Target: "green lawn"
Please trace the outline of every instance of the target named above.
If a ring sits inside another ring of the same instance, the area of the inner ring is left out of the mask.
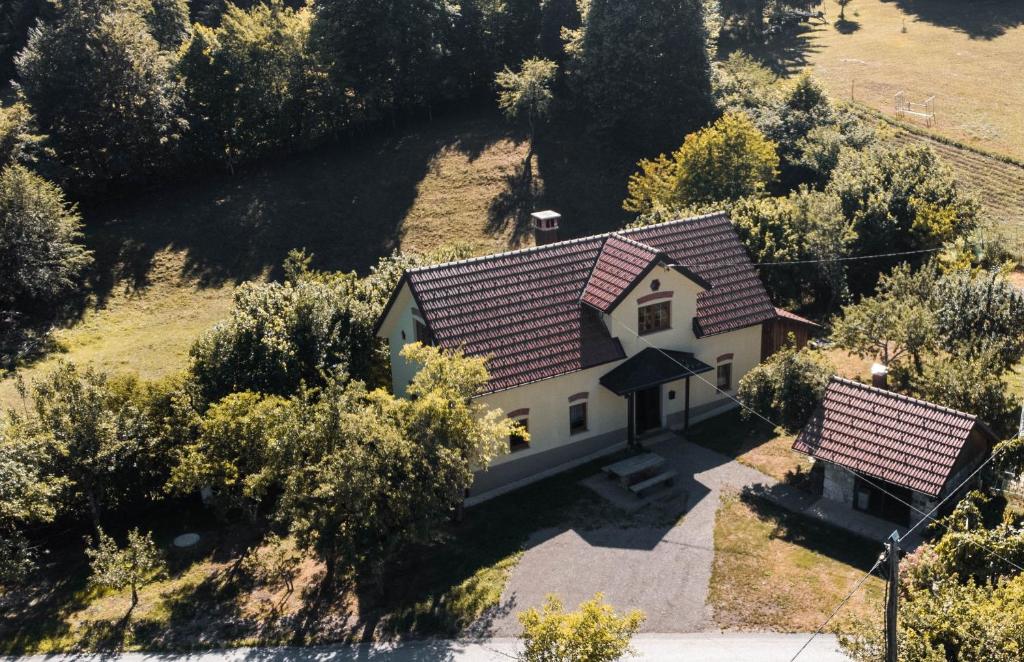
[[[732,495],[725,497],[716,517],[714,540],[715,556],[709,595],[717,626],[727,630],[765,630],[795,632],[815,631],[868,570],[881,550],[878,544],[866,541],[835,527],[788,512],[759,498]],[[876,574],[857,592],[839,615],[841,619],[878,620],[882,611],[884,583]]]
[[[140,603],[126,624],[122,620],[128,606],[128,592],[100,592],[86,586],[87,568],[81,553],[57,548],[44,577],[26,595],[0,597],[0,653],[16,653],[119,649],[184,650],[258,644],[310,644],[337,641],[389,639],[402,636],[454,636],[496,604],[531,532],[548,527],[588,527],[595,519],[619,521],[626,517],[577,481],[598,471],[607,458],[468,509],[462,523],[451,526],[437,544],[410,550],[403,563],[386,570],[383,593],[354,582],[322,595],[317,592],[323,566],[307,558],[291,594],[283,588],[256,586],[239,572],[239,563],[248,548],[258,541],[258,530],[244,526],[219,526],[203,512],[162,513],[152,518],[158,528],[156,536],[169,555],[170,577],[140,590]],[[184,530],[199,530],[203,536],[199,548],[189,551],[169,549],[171,538]]]
[[[184,369],[192,341],[229,311],[233,287],[244,280],[274,277],[286,253],[294,247],[313,251],[317,268],[364,271],[391,250],[426,251],[451,242],[465,242],[480,254],[529,244],[528,212],[549,206],[563,212],[566,237],[619,228],[627,218],[621,207],[630,163],[615,162],[568,128],[552,128],[538,141],[530,169],[535,176],[532,194],[525,195],[521,170],[529,145],[494,113],[479,111],[456,115],[388,135],[265,163],[229,175],[210,175],[190,184],[177,185],[83,210],[88,226],[87,241],[98,257],[80,317],[54,335],[61,350],[22,370],[29,380],[60,357],[108,370],[133,372],[151,379]],[[0,382],[0,405],[15,404],[16,396],[12,378]]]

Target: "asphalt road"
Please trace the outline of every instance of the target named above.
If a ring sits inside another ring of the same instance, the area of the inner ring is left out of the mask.
[[[31,656],[19,661],[49,662],[280,662],[293,660],[305,662],[508,662],[515,659],[518,642],[510,637],[478,641],[460,641],[438,640],[416,641],[392,645],[382,644],[343,645],[305,648],[246,648],[190,654],[161,654],[131,653],[125,654]],[[641,634],[635,638],[632,646],[637,655],[625,659],[639,662],[685,661],[692,662],[788,662],[809,638],[808,634],[748,633],[697,633],[693,634]],[[837,651],[835,636],[819,635],[798,658],[798,662],[850,662],[848,658]],[[20,658],[0,658],[5,661]]]

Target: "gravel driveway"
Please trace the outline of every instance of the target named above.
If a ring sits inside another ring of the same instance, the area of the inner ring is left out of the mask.
[[[557,594],[569,609],[600,591],[617,610],[640,608],[646,613],[643,632],[678,633],[714,630],[711,610],[706,601],[714,556],[713,537],[715,516],[723,487],[736,489],[751,484],[775,484],[772,478],[703,447],[674,438],[650,449],[666,457],[679,474],[674,490],[676,497],[649,504],[630,518],[636,525],[595,523],[593,529],[543,530],[533,535],[521,560],[512,573],[503,594],[499,611],[491,616],[489,633],[494,636],[515,636],[521,630],[515,614],[524,609],[541,605],[548,593]]]

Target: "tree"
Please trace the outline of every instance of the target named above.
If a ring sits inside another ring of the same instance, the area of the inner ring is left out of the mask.
[[[774,145],[763,136],[744,114],[728,113],[708,127],[687,136],[682,146],[668,159],[662,156],[653,161],[645,160],[640,162],[641,171],[631,176],[628,187],[629,196],[623,205],[626,210],[638,212],[684,207],[690,205],[734,200],[763,192],[777,173],[778,160]]]
[[[54,448],[43,438],[35,434],[23,419],[10,412],[0,420],[0,585],[13,586],[22,583],[35,567],[35,551],[22,529],[26,525],[51,523],[57,515],[60,493],[66,486],[66,480],[52,473]]]
[[[667,149],[677,138],[708,121],[713,113],[710,77],[710,65],[706,48],[706,32],[702,0],[639,0],[635,2],[621,2],[614,0],[591,0],[587,5],[578,39],[569,47],[576,60],[573,66],[580,107],[590,115],[595,129],[645,153],[658,153]]]
[[[296,430],[288,436],[292,443],[282,451],[287,456],[283,490],[275,518],[289,525],[300,547],[310,550],[326,563],[328,583],[343,570],[370,577],[379,588],[384,567],[398,551],[415,542],[430,542],[461,501],[472,481],[474,470],[483,468],[498,453],[507,451],[507,438],[518,429],[500,410],[487,410],[471,399],[488,380],[483,358],[469,358],[416,344],[403,348],[403,356],[422,365],[408,390],[409,399],[396,398],[380,390],[368,393],[360,382],[329,384],[318,397],[302,396]]]
[[[143,14],[152,34],[162,49],[169,51],[177,50],[188,37],[191,31],[188,0],[140,0],[145,3]]]
[[[801,429],[820,404],[829,381],[835,369],[827,360],[807,349],[796,350],[795,339],[791,338],[788,346],[781,349],[741,378],[736,396],[745,406],[745,416],[751,410],[791,431]]]
[[[427,105],[438,97],[443,84],[446,61],[445,43],[453,18],[454,5],[438,0],[335,0],[316,4],[312,33],[314,47],[332,82],[333,88],[346,94],[352,93],[353,110],[357,117],[377,119],[395,110]]]
[[[918,301],[897,297],[876,296],[862,299],[859,303],[844,307],[842,317],[834,324],[833,337],[838,345],[862,357],[875,357],[885,366],[893,366],[895,362],[908,357],[913,359],[915,369],[920,370],[922,354],[935,346],[937,332],[934,314],[928,306]]]
[[[27,45],[16,60],[20,83],[43,132],[49,135],[62,163],[68,167],[77,184],[96,187],[102,182],[139,179],[165,166],[186,126],[180,116],[179,89],[173,75],[174,54],[160,48],[143,13],[147,3],[120,3],[113,0],[65,0],[55,20],[47,21],[32,29]]]
[[[131,600],[129,615],[138,603],[138,589],[166,574],[167,567],[150,533],[143,535],[136,527],[128,533],[126,545],[120,548],[116,541],[101,530],[97,532],[98,539],[95,546],[87,549],[86,553],[89,558],[91,571],[90,582],[94,586],[116,590],[130,588]]]
[[[1006,369],[1024,358],[1024,294],[996,270],[987,273],[964,269],[950,271],[937,280],[932,299],[944,349],[953,354],[967,354],[975,356],[992,349],[995,359]]]
[[[152,449],[156,433],[138,398],[137,384],[131,379],[111,379],[89,367],[80,372],[72,363],[61,362],[57,368],[33,385],[32,393],[37,434],[56,447],[56,465],[69,482],[71,506],[84,505],[96,530],[100,531],[102,513],[106,507],[122,503],[127,495],[146,494],[153,486],[151,477],[147,475],[148,457],[162,454]]]
[[[193,37],[183,54],[178,67],[184,77],[196,150],[227,162],[229,166],[278,150],[309,144],[326,134],[331,126],[322,87],[316,84],[317,71],[308,48],[312,13],[309,8],[296,11],[285,7],[280,0],[273,0],[267,4],[259,3],[247,11],[232,4],[228,6],[217,28],[197,26]]]
[[[909,388],[914,396],[944,406],[973,414],[986,423],[999,435],[1005,437],[1016,431],[1020,403],[1010,396],[1003,378],[1000,359],[991,351],[972,356],[956,353],[936,356],[925,362],[919,374],[911,376]]]
[[[839,22],[845,22],[845,10],[848,4],[850,4],[851,0],[835,0],[840,7]]]
[[[553,659],[562,662],[613,662],[630,653],[629,644],[644,619],[643,613],[636,609],[620,616],[611,606],[603,602],[603,595],[599,592],[592,599],[581,604],[576,612],[565,612],[561,602],[555,595],[549,595],[541,611],[532,608],[518,615],[524,630],[520,636],[524,648],[518,659],[524,662],[546,662]]]
[[[282,538],[276,534],[270,534],[261,547],[251,552],[243,559],[242,569],[257,582],[265,586],[276,587],[283,586],[287,594],[291,594],[294,590],[294,580],[299,575],[302,558],[295,549],[292,541]]]
[[[23,311],[35,305],[56,303],[75,286],[81,274],[92,262],[92,253],[82,246],[81,219],[74,206],[68,204],[59,188],[20,165],[10,165],[0,170],[0,282],[5,283],[0,298],[0,311],[7,307]]]
[[[498,104],[509,119],[514,120],[526,117],[530,128],[530,152],[532,153],[537,122],[546,119],[553,97],[551,86],[558,66],[550,60],[538,58],[531,58],[523,61],[518,71],[513,71],[506,67],[496,74],[495,83],[499,90]]]
[[[242,392],[228,395],[208,409],[202,419],[197,438],[181,450],[167,486],[170,491],[182,494],[205,487],[212,488],[218,503],[225,512],[235,507],[243,510],[251,519],[255,519],[264,496],[269,489],[280,484],[279,466],[275,466],[272,446],[287,429],[292,411],[289,402],[281,397]]]

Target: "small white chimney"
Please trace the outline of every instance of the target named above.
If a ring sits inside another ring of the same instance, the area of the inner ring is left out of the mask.
[[[874,363],[871,367],[872,386],[882,389],[887,389],[888,385],[887,381],[888,369],[885,365],[878,363]]]
[[[558,241],[559,227],[561,215],[553,210],[545,210],[536,212],[531,214],[535,243],[538,246],[554,243]]]

